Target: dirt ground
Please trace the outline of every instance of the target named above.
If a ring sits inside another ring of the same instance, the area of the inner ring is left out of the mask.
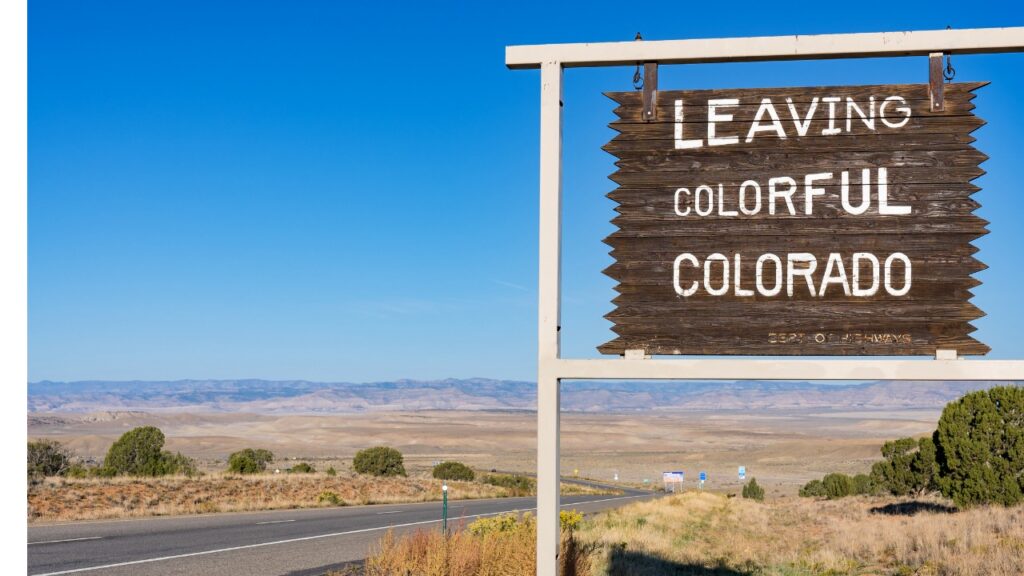
[[[765,411],[754,414],[732,411],[602,414],[565,412],[562,416],[562,474],[607,480],[658,484],[663,471],[683,470],[690,486],[700,470],[708,473],[707,490],[727,492],[739,490],[737,467],[742,466],[773,494],[792,494],[806,481],[832,471],[867,472],[885,440],[929,433],[935,426],[940,411]],[[355,451],[383,443],[403,451],[410,474],[427,470],[437,461],[456,459],[483,470],[533,471],[535,461],[535,416],[533,412],[426,411],[418,412],[318,415],[265,415],[234,413],[138,412],[108,412],[89,414],[29,414],[29,438],[47,437],[63,441],[79,455],[101,461],[108,447],[120,434],[138,425],[156,425],[167,435],[167,448],[196,458],[205,471],[224,470],[227,454],[245,447],[268,448],[279,457],[274,466],[288,467],[292,461],[312,461],[319,468],[349,469]]]

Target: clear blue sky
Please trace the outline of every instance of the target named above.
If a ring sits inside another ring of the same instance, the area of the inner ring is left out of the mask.
[[[29,379],[295,378],[355,381],[476,376],[529,379],[535,378],[539,73],[504,68],[505,44],[628,40],[639,30],[649,39],[983,27],[1024,24],[1024,9],[1012,2],[765,5],[761,3],[642,2],[529,3],[255,2],[33,2],[29,2]],[[630,89],[632,68],[609,68],[566,72],[563,350],[567,355],[589,356],[612,335],[602,315],[611,310],[612,281],[600,273],[611,261],[601,240],[610,230],[613,158],[599,149],[611,136],[612,102],[601,91]],[[956,56],[957,80],[991,80],[975,102],[990,125],[977,132],[977,148],[990,155],[979,198],[992,233],[977,243],[988,269],[974,301],[990,315],[977,323],[979,338],[993,347],[992,358],[1024,357],[1021,335],[1024,231],[1020,184],[1024,55]],[[925,58],[662,67],[663,89],[926,82]]]

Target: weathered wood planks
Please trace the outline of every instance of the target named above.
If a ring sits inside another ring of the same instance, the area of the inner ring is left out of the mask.
[[[943,109],[932,113],[927,84],[658,92],[656,120],[644,121],[639,92],[610,93],[618,119],[609,125],[617,133],[604,149],[618,158],[612,179],[619,186],[607,196],[616,202],[615,232],[605,238],[615,262],[604,271],[617,282],[614,309],[606,315],[618,337],[598,348],[604,354],[622,354],[631,348],[651,354],[825,355],[933,355],[937,349],[955,349],[960,355],[985,354],[990,348],[973,338],[971,322],[985,314],[969,301],[980,282],[971,275],[984,269],[971,242],[987,232],[987,221],[972,214],[980,206],[973,196],[986,156],[974,148],[971,133],[985,123],[974,114],[974,92],[986,82],[946,84]]]

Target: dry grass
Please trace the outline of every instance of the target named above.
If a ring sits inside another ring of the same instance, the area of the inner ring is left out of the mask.
[[[324,474],[268,474],[249,476],[211,474],[196,478],[174,477],[152,478],[100,478],[78,479],[50,478],[28,488],[28,519],[33,522],[83,520],[225,512],[304,508],[344,505],[382,504],[432,501],[441,499],[441,481],[430,478],[377,478],[362,476],[328,476]],[[506,497],[514,495],[507,489],[477,482],[449,482],[451,499],[468,499]],[[584,486],[563,484],[563,493],[604,493]],[[334,493],[337,504],[320,497],[325,493]]]
[[[631,563],[627,573],[639,576],[666,574],[667,567],[679,567],[728,570],[744,574],[786,575],[805,574],[871,574],[965,576],[981,575],[1006,576],[1024,574],[1024,508],[982,508],[954,513],[943,512],[944,503],[934,500],[925,502],[924,510],[912,515],[878,513],[892,500],[856,498],[828,501],[786,498],[764,504],[709,494],[689,493],[650,502],[640,503],[600,515],[580,530],[580,541],[594,545],[599,557],[597,574],[620,574],[623,562]]]
[[[573,572],[576,576],[661,576],[684,574],[703,576],[828,576],[851,575],[938,576],[1017,576],[1024,573],[1024,507],[995,507],[948,513],[945,502],[933,499],[907,507],[918,513],[883,514],[879,510],[894,503],[890,500],[859,498],[825,501],[785,498],[762,504],[705,493],[688,493],[632,505],[597,515],[575,532]],[[436,533],[420,533],[402,540],[388,535],[367,564],[367,576],[488,575],[532,575],[534,538],[531,534],[454,535],[446,542]]]
[[[528,515],[511,529],[499,532],[491,531],[474,535],[468,530],[455,531],[446,538],[439,530],[419,530],[401,539],[388,532],[365,563],[365,576],[516,576],[533,574],[536,563],[535,547],[536,537],[536,525],[534,519]],[[583,576],[589,573],[589,560],[585,554],[580,554],[576,541],[570,535],[563,538],[561,555],[563,576]]]

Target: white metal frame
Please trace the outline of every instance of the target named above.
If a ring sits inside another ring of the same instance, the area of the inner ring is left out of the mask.
[[[537,576],[557,576],[559,551],[560,381],[566,379],[875,380],[1024,380],[1024,360],[962,360],[946,351],[939,351],[935,360],[831,359],[716,359],[677,360],[645,359],[643,354],[630,354],[624,359],[562,359],[560,353],[561,261],[562,84],[564,68],[627,65],[650,60],[668,64],[926,55],[933,53],[968,54],[1024,51],[1024,27],[828,35],[512,46],[506,47],[506,65],[512,69],[541,69],[539,294],[538,313]]]

